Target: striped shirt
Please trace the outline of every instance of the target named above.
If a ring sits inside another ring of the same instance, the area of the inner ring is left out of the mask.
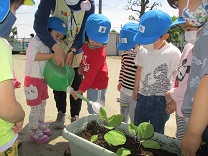
[[[135,76],[136,72],[137,66],[135,66],[134,59],[136,55],[137,52],[135,50],[131,49],[132,50],[124,51],[122,54],[121,63],[121,67],[119,77],[119,83],[121,83],[121,91],[130,96],[132,96],[132,94],[134,87]]]

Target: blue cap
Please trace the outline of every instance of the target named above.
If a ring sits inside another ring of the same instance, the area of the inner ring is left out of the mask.
[[[67,35],[66,26],[64,22],[60,18],[54,17],[50,17],[48,20],[47,24],[47,28],[52,28],[52,29],[57,31],[65,35]]]
[[[0,22],[2,22],[5,18],[9,12],[10,8],[10,0],[3,0],[2,2],[1,0],[0,11]]]
[[[108,41],[108,34],[110,31],[111,27],[111,23],[107,17],[101,14],[91,14],[87,19],[85,26],[85,30],[83,32],[83,39],[85,42],[85,31],[87,35],[91,40],[92,40],[96,42],[103,43],[107,43]]]
[[[0,11],[0,23],[4,20],[9,12],[10,8],[10,0],[1,0]],[[26,5],[33,5],[36,3],[32,0],[24,0],[23,4]]]
[[[183,24],[187,22],[183,19],[185,18],[179,17],[178,18],[178,19],[171,24],[170,27],[177,25]]]
[[[135,34],[134,40],[136,43],[145,45],[154,43],[156,40],[162,36],[167,33],[170,28],[170,26],[172,23],[171,17],[166,13],[160,10],[151,10],[145,13],[144,13],[140,19],[140,23],[139,30],[136,35]]]
[[[117,47],[120,50],[128,50],[134,47],[136,44],[133,40],[133,39],[135,35],[138,31],[139,25],[139,23],[133,22],[127,22],[122,28],[120,31],[120,39],[119,43]]]

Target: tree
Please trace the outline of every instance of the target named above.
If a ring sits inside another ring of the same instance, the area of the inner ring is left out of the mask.
[[[15,25],[12,29],[11,33],[13,33],[7,38],[9,42],[10,41],[14,41],[15,40],[15,36],[17,36],[18,32],[17,31],[17,27]]]
[[[175,44],[179,43],[180,42],[181,42],[180,36],[184,34],[184,30],[178,25],[171,27],[169,31],[168,30],[169,36],[169,37],[167,41],[170,42],[174,43]],[[175,16],[173,16],[172,19],[173,23],[176,19],[177,21],[177,17]]]
[[[148,12],[150,10],[157,9],[157,6],[161,6],[161,3],[156,2],[150,3],[149,0],[128,0],[128,4],[125,9],[128,10],[130,10],[134,12],[135,13],[135,17],[134,15],[130,15],[128,19],[131,20],[135,21],[139,21],[141,16],[145,13],[148,8]]]

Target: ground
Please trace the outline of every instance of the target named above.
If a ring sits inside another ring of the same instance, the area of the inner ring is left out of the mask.
[[[19,156],[63,156],[64,149],[68,144],[67,140],[62,137],[62,129],[57,130],[53,128],[54,121],[56,118],[57,112],[55,104],[53,97],[52,89],[49,89],[49,99],[47,100],[46,113],[45,121],[50,123],[50,126],[54,133],[50,137],[50,142],[43,144],[38,144],[29,142],[28,125],[28,119],[30,108],[26,104],[23,87],[21,87],[21,88],[15,90],[17,99],[21,104],[26,113],[26,116],[24,122],[23,130],[20,133],[18,138],[22,140],[22,144],[19,149]],[[119,96],[119,92],[117,90],[118,76],[120,68],[120,56],[108,56],[107,61],[109,69],[109,85],[106,96],[106,104],[105,108],[108,115],[117,114],[119,113],[119,103],[115,99]],[[15,54],[17,55],[13,55],[14,65],[16,73],[18,78],[21,82],[23,86],[24,75],[25,55]],[[165,134],[169,136],[175,137],[175,132],[176,128],[175,121],[175,114],[171,114],[169,121],[166,124],[165,130]],[[82,109],[79,117],[85,116],[87,113],[86,104],[87,103],[83,102]],[[69,107],[67,105],[68,114],[66,115],[70,117]],[[66,125],[70,123],[70,118],[67,119]]]

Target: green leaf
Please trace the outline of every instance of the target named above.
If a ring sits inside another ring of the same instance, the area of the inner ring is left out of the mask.
[[[145,148],[157,149],[161,149],[160,144],[157,142],[153,140],[147,139],[149,140],[144,140],[140,141]]]
[[[129,132],[132,136],[136,136],[136,131],[137,127],[131,122],[128,126],[128,130]]]
[[[90,140],[90,142],[94,142],[98,139],[98,135],[93,135]]]
[[[117,155],[118,156],[126,156],[131,154],[131,151],[128,149],[121,147],[123,148],[119,148],[116,153]]]
[[[104,127],[110,130],[111,130],[115,127],[111,126],[105,126],[104,124]]]
[[[104,135],[104,138],[108,143],[113,145],[114,146],[122,145],[126,142],[126,138],[125,136],[121,131],[117,130],[112,130],[108,132]]]
[[[107,116],[106,112],[104,108],[100,107],[100,119],[104,121],[106,121],[107,120]]]
[[[124,116],[120,114],[116,115],[115,115],[108,120],[109,124],[109,126],[116,127],[120,126],[124,119]]]
[[[153,136],[154,134],[154,129],[153,125],[147,122],[142,122],[144,123],[139,124],[138,129],[138,134],[139,134],[141,138],[147,139]]]

